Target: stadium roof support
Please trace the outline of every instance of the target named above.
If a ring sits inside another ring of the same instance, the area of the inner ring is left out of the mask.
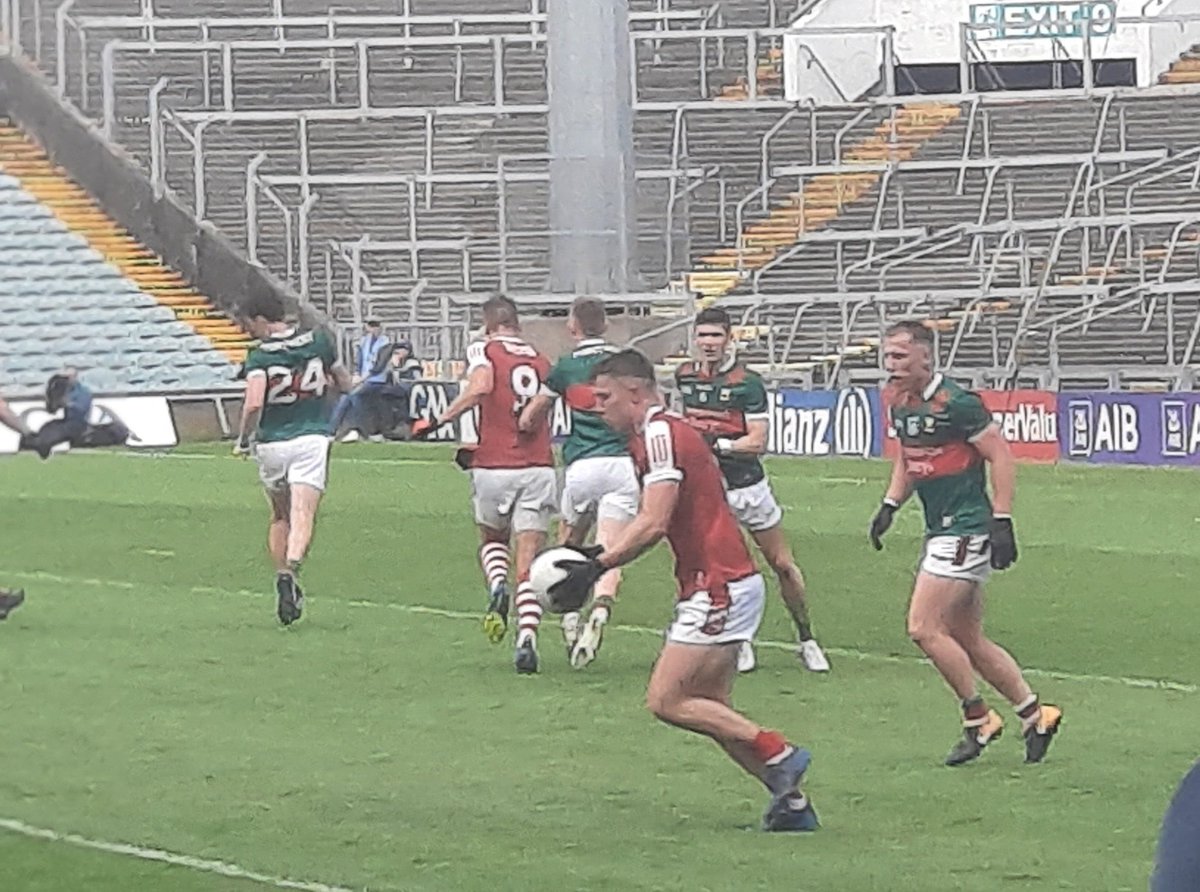
[[[547,62],[549,108],[549,216],[551,229],[550,278],[552,290],[577,294],[622,292],[637,288],[637,250],[633,97],[628,0],[594,0],[588,3],[555,3],[549,4]]]

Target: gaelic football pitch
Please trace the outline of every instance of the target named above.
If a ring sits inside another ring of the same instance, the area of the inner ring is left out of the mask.
[[[0,630],[0,889],[24,892],[369,888],[373,890],[817,890],[821,892],[1065,889],[1093,892],[1144,889],[1159,821],[1172,787],[1196,755],[1200,549],[1196,475],[1183,471],[1046,467],[1021,469],[1017,507],[1020,564],[991,584],[990,629],[1033,673],[1034,688],[1066,709],[1065,726],[1045,765],[1024,767],[1016,725],[974,765],[952,771],[939,763],[957,732],[956,704],[904,635],[903,614],[920,532],[916,509],[908,508],[879,556],[864,535],[887,471],[877,462],[778,460],[769,463],[794,543],[809,579],[816,629],[834,664],[830,677],[809,676],[783,646],[760,648],[760,670],[738,684],[737,701],[749,714],[807,744],[816,756],[808,786],[825,826],[810,837],[757,832],[764,796],[708,742],[656,724],[642,708],[642,689],[672,595],[665,546],[634,565],[599,661],[581,673],[568,669],[553,625],[542,635],[542,675],[517,677],[508,646],[488,646],[476,620],[483,603],[464,479],[441,448],[362,445],[338,448],[315,547],[305,568],[307,616],[291,630],[278,627],[263,546],[265,509],[252,466],[213,450],[155,458],[111,454],[7,459],[0,470],[0,583],[25,585],[30,599]],[[772,597],[763,638],[790,639],[782,607]]]

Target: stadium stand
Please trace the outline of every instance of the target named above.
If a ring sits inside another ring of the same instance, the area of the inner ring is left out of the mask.
[[[647,289],[689,289],[740,312],[746,352],[776,373],[816,382],[876,375],[879,326],[898,316],[925,314],[940,335],[944,363],[1010,381],[1026,374],[1044,382],[1122,362],[1165,380],[1184,381],[1196,342],[1197,221],[1193,217],[1200,165],[1196,49],[1185,52],[1159,77],[1162,88],[965,95],[937,101],[884,97],[832,107],[802,107],[782,101],[782,28],[804,5],[782,0],[633,0],[640,273]],[[396,322],[431,325],[447,320],[446,294],[546,291],[549,247],[544,5],[538,0],[366,2],[333,12],[325,3],[210,0],[198,3],[78,0],[58,19],[44,9],[35,54],[44,70],[162,183],[312,300],[347,322],[372,311]],[[451,301],[456,325],[472,301]]]
[[[0,333],[6,345],[0,368],[9,392],[39,392],[50,374],[68,365],[77,368],[95,391],[106,393],[143,393],[210,390],[228,386],[237,372],[232,362],[244,356],[245,336],[225,320],[212,318],[214,310],[119,228],[18,130],[6,122],[0,124],[0,260]]]

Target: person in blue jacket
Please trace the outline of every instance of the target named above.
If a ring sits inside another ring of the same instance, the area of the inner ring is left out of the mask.
[[[37,451],[41,458],[47,459],[55,447],[63,442],[77,448],[119,445],[124,443],[131,437],[128,427],[118,419],[111,417],[100,423],[92,423],[93,394],[79,379],[75,369],[68,369],[50,377],[46,389],[46,411],[55,417],[43,424],[38,431],[24,436],[21,446]]]
[[[390,343],[383,331],[381,322],[373,317],[366,320],[366,332],[358,344],[352,371],[352,390],[341,397],[335,407],[330,424],[330,435],[337,436],[345,423],[349,427],[342,442],[352,442],[360,439],[368,422],[366,409],[369,402],[386,383],[386,373],[385,369]]]

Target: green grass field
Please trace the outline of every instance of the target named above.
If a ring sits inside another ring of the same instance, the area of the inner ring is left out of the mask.
[[[278,627],[264,547],[265,509],[252,465],[208,453],[153,458],[113,454],[5,460],[0,473],[0,582],[25,585],[30,599],[0,630],[0,890],[29,890],[248,890],[282,882],[378,890],[909,890],[1141,890],[1146,886],[1158,824],[1173,786],[1195,756],[1199,551],[1194,475],[1176,471],[1056,467],[1022,469],[1016,518],[1022,560],[990,585],[989,629],[1030,668],[1036,689],[1066,709],[1065,728],[1043,766],[1024,766],[1016,726],[976,764],[954,771],[939,764],[957,732],[956,703],[905,637],[903,615],[920,533],[916,509],[907,510],[879,556],[866,543],[865,528],[883,488],[885,465],[858,461],[775,461],[770,469],[810,586],[816,630],[835,664],[830,677],[809,676],[784,646],[760,648],[760,670],[737,685],[740,707],[809,746],[816,756],[808,785],[825,826],[812,836],[767,835],[756,830],[765,796],[709,743],[657,724],[642,708],[642,690],[672,598],[665,545],[633,566],[600,661],[580,673],[567,668],[554,625],[543,635],[541,676],[517,677],[508,646],[488,646],[476,621],[483,604],[465,480],[440,448],[339,447],[316,543],[305,569],[307,616],[291,630]],[[62,839],[67,834],[205,859],[189,867],[164,865]],[[762,638],[788,641],[784,610],[773,596]],[[218,876],[206,861],[221,861],[262,875],[259,881]]]

